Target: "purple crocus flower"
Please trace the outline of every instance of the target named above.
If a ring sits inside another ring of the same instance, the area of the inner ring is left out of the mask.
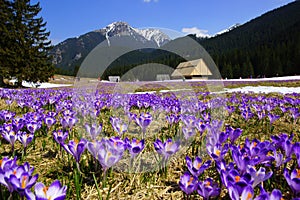
[[[70,127],[68,128],[72,129],[72,128],[76,123],[78,120],[77,118],[67,115],[67,116],[62,117],[60,120],[61,124],[63,127],[64,128]]]
[[[278,136],[277,135],[273,136],[271,136],[272,142],[273,140],[273,146],[274,144],[275,148],[279,148],[283,150],[284,151],[286,156],[286,160],[283,162],[288,162],[291,158],[291,156],[293,152],[293,146],[292,142],[293,138],[293,134],[292,133],[289,137],[287,134],[282,134]]]
[[[286,180],[288,184],[294,192],[295,194],[299,194],[300,190],[300,169],[294,169],[291,173],[290,175],[289,172],[287,169],[284,169],[284,173],[283,173]]]
[[[17,135],[16,133],[13,129],[12,125],[10,124],[4,124],[3,128],[2,129],[1,134],[5,140],[11,144],[11,149],[12,153],[14,150],[14,146],[16,141],[18,137],[18,133]]]
[[[257,200],[281,200],[282,198],[282,194],[280,190],[276,189],[275,189],[270,193],[272,194],[270,194],[264,190],[264,189],[260,184],[259,188],[260,186],[260,194],[254,199]]]
[[[63,115],[66,116],[75,116],[76,114],[76,112],[70,109],[67,109],[63,111]]]
[[[252,185],[248,185],[243,191],[241,195],[241,200],[252,200],[254,197],[254,191],[253,187],[250,186]]]
[[[228,111],[228,115],[231,115],[234,111],[235,113],[236,108],[233,106],[226,106],[226,110]]]
[[[143,134],[147,133],[146,132],[146,129],[150,124],[152,121],[152,115],[148,113],[141,113],[139,117],[135,117],[134,119],[137,125],[141,127]]]
[[[11,193],[16,190],[18,190],[22,196],[24,191],[25,190],[22,190],[22,186],[20,189],[19,187],[22,182],[22,176],[28,176],[28,180],[26,177],[23,177],[23,189],[27,187],[26,186],[30,187],[31,182],[31,178],[33,178],[32,182],[35,182],[37,178],[37,174],[36,176],[32,176],[32,175],[34,168],[30,166],[27,162],[20,166],[16,165],[15,161],[16,159],[14,160],[5,160],[7,161],[4,167],[5,167],[5,171],[0,172],[0,183],[6,186],[10,192]]]
[[[144,139],[140,140],[133,138],[131,142],[130,141],[127,137],[125,140],[126,140],[127,148],[131,155],[131,157],[134,157],[143,150],[145,146]]]
[[[195,127],[185,126],[183,126],[182,129],[183,134],[186,140],[190,139],[191,137],[195,136],[196,132],[196,131]]]
[[[205,112],[207,113],[203,113],[203,115],[202,115],[205,122],[210,122],[211,120],[211,113],[209,112]]]
[[[55,118],[50,116],[46,116],[44,119],[44,122],[47,126],[49,130],[50,128],[50,127],[54,125],[56,123],[56,119]]]
[[[290,111],[292,116],[295,122],[300,116],[300,113],[298,108],[291,108]]]
[[[35,194],[33,194],[30,190],[26,190],[25,193],[26,198],[30,200],[62,200],[66,198],[67,186],[62,186],[59,180],[55,180],[49,187],[47,187],[42,183],[40,182],[36,183],[35,188]]]
[[[251,112],[250,108],[248,109],[243,110],[242,115],[246,121],[247,121],[255,115]]]
[[[167,139],[163,144],[161,140],[157,139],[153,144],[155,149],[159,154],[163,155],[164,159],[167,160],[168,160],[168,158],[174,154],[179,150],[180,142],[178,141],[173,142],[172,139]]]
[[[21,196],[24,196],[25,194],[25,190],[27,190],[31,188],[36,182],[38,178],[38,174],[37,174],[33,176],[30,174],[26,172],[23,172],[20,177],[15,176],[17,175],[12,174],[8,179],[6,178],[7,183],[9,181],[12,186],[13,186],[16,191],[18,191]]]
[[[79,163],[82,153],[85,151],[86,147],[87,140],[83,138],[78,142],[78,140],[70,140],[68,144],[66,145],[67,144],[62,144],[63,148],[74,157],[77,163]]]
[[[204,170],[205,170],[210,166],[211,162],[211,160],[205,161],[207,162],[202,163],[202,159],[198,157],[197,156],[193,162],[190,157],[186,156],[186,160],[187,166],[190,172],[193,176],[197,177],[201,174],[202,174]]]
[[[273,150],[273,155],[275,162],[275,167],[278,168],[284,163],[283,160],[283,154],[279,153],[275,150],[274,152]]]
[[[89,135],[93,141],[94,140],[95,140],[98,135],[99,135],[102,130],[102,125],[101,123],[98,127],[96,124],[92,124],[91,126],[88,124],[85,125],[86,130],[89,134]]]
[[[128,125],[125,123],[120,119],[116,117],[110,117],[110,121],[114,130],[121,136],[123,134],[127,131]]]
[[[191,175],[187,172],[185,172],[180,178],[179,185],[182,191],[186,193],[188,195],[192,194],[195,190],[197,187],[197,178]]]
[[[13,128],[15,131],[19,131],[20,130],[24,127],[25,123],[25,120],[22,118],[13,118],[12,123]]]
[[[230,145],[226,144],[223,146],[218,143],[214,145],[213,145],[209,143],[208,143],[206,147],[207,149],[207,151],[211,158],[212,158],[217,161],[219,161],[223,159],[228,150],[229,146]]]
[[[98,150],[97,158],[101,165],[105,173],[110,167],[111,167],[114,165],[122,158],[125,148],[124,144],[123,144],[116,142],[111,141],[113,140],[102,139],[101,144],[99,147],[99,152]]]
[[[253,159],[250,158],[244,149],[240,149],[237,147],[233,145],[234,146],[231,146],[232,157],[237,166],[242,173],[245,173],[248,165],[253,165],[259,162],[259,158]]]
[[[253,188],[260,183],[268,179],[272,176],[273,172],[271,171],[267,173],[266,172],[265,168],[261,167],[260,167],[258,171],[253,167],[249,165],[247,167],[247,171],[251,176],[253,182],[252,185]]]
[[[9,169],[11,169],[17,166],[16,161],[17,163],[17,157],[14,157],[14,159],[11,159],[7,157],[3,157],[0,161],[0,177],[2,173],[3,174]]]
[[[15,115],[15,113],[10,111],[5,110],[3,113],[3,117],[6,122],[12,119]]]
[[[201,134],[205,131],[207,127],[204,121],[200,119],[195,122],[195,127],[197,128],[200,133]]]
[[[98,157],[98,153],[102,145],[103,145],[101,141],[93,140],[92,142],[88,142],[87,145],[87,149],[92,155],[96,160]]]
[[[275,114],[270,113],[269,112],[268,117],[270,121],[270,124],[273,124],[274,122],[275,121],[281,117],[279,115],[275,115]]]
[[[175,124],[179,122],[180,118],[179,116],[174,114],[171,114],[166,116],[166,121],[167,119],[168,124],[173,125],[171,124]]]
[[[259,119],[260,120],[261,120],[266,116],[264,112],[258,111],[257,110],[257,115]]]
[[[14,187],[8,182],[7,181],[11,174],[17,173],[17,171],[18,165],[16,164],[17,158],[16,156],[14,159],[10,159],[7,157],[5,157],[0,160],[0,183],[5,186],[6,186],[10,193],[12,193],[14,191]]]
[[[119,147],[118,149],[123,152],[124,151],[126,150],[127,146],[127,145],[126,141],[123,140],[119,137],[110,137],[107,142],[109,143],[107,144],[113,145],[115,148],[116,146]]]
[[[234,186],[235,185],[229,184],[228,189],[229,195],[232,200],[252,200],[254,196],[254,191],[251,185],[247,185],[241,192]]]
[[[230,141],[231,141],[231,144],[233,144],[238,137],[242,134],[242,130],[239,128],[235,129],[229,126],[227,126],[226,129],[226,133],[228,133]]]
[[[27,128],[28,131],[32,133],[34,133],[40,128],[40,124],[39,123],[34,121],[31,121],[26,124]]]
[[[220,175],[221,180],[224,185],[226,186],[228,185],[227,182],[227,177],[231,170],[234,169],[234,164],[232,162],[227,165],[224,159],[221,161],[215,161],[216,165],[216,168]]]
[[[247,173],[243,175],[237,171],[237,170],[233,169],[227,173],[226,176],[228,177],[224,177],[226,180],[227,188],[229,189],[231,188],[228,186],[233,186],[236,191],[237,189],[238,194],[241,195],[243,191],[248,185],[252,185],[253,181],[251,179],[251,175]],[[224,176],[226,174],[220,174]]]
[[[286,140],[286,141],[282,143],[282,145],[286,155],[286,159],[288,159],[284,162],[288,162],[291,158],[293,151],[293,144],[291,140]]]
[[[60,144],[64,144],[64,141],[67,139],[68,135],[68,131],[59,130],[57,131],[53,131],[53,136],[56,142]]]
[[[135,119],[137,115],[135,113],[127,112],[127,115],[129,123]]]
[[[18,136],[18,140],[22,143],[25,149],[26,149],[29,144],[30,144],[33,139],[34,135],[33,133],[29,133],[29,134],[25,132],[19,132]]]
[[[219,195],[221,190],[218,185],[217,183],[213,182],[214,181],[210,178],[206,178],[202,183],[201,180],[198,184],[197,190],[198,194],[204,198],[205,200],[209,200],[211,196],[212,197],[215,197]]]
[[[194,115],[182,115],[181,118],[182,122],[186,125],[184,126],[191,127],[195,127],[196,119]]]

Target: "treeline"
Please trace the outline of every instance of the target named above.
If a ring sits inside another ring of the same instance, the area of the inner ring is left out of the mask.
[[[271,76],[294,75],[300,72],[300,4],[299,0],[267,13],[229,32],[210,39],[202,39],[194,38],[209,52],[216,63],[223,77],[233,78],[244,77]]]
[[[162,50],[156,49],[145,49],[141,50],[136,50],[123,55],[112,63],[104,72],[101,78],[104,79],[108,79],[108,76],[121,76],[125,75],[126,79],[134,81],[134,79],[143,80],[148,81],[156,79],[156,74],[169,74],[174,70],[169,70],[176,68],[177,65],[185,60],[185,59],[173,53]],[[161,64],[160,66],[156,64]],[[161,66],[164,65],[165,67]]]

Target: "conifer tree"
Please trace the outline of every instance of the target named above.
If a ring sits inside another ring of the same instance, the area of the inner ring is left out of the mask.
[[[12,26],[13,13],[12,9],[12,5],[10,1],[6,0],[0,0],[0,86],[4,85],[3,80],[3,78],[9,75],[10,71],[10,64],[12,60],[11,58],[12,52],[12,45],[13,39],[11,34]]]
[[[3,6],[3,12],[1,15],[10,17],[5,17],[4,21],[1,21],[1,27],[5,26],[10,35],[9,36],[9,44],[0,47],[2,52],[8,56],[0,58],[1,70],[2,74],[6,77],[16,77],[18,80],[18,86],[21,86],[23,80],[35,83],[39,81],[41,82],[48,81],[48,78],[54,74],[54,68],[51,62],[48,52],[51,47],[51,42],[47,39],[50,33],[46,31],[46,24],[42,17],[38,17],[41,8],[39,3],[31,5],[30,0],[16,0],[12,1],[0,0],[5,2],[8,4]],[[5,33],[0,39],[1,41],[5,38]]]

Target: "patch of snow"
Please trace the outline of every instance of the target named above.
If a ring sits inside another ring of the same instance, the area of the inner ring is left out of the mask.
[[[300,93],[300,87],[283,87],[265,86],[244,86],[246,87],[234,88],[230,88],[232,89],[226,88],[223,90],[225,91],[219,92],[216,93],[232,93],[236,92],[247,93],[266,93],[264,94],[271,93],[276,93],[287,94],[296,93]]]
[[[223,81],[278,81],[293,80],[300,80],[300,76],[285,76],[281,77],[276,77],[264,78],[260,78],[244,79],[228,79],[226,80],[227,79],[220,80]]]
[[[161,90],[158,92],[163,93],[172,92],[185,91],[190,91],[193,89],[174,89],[170,90]]]
[[[237,23],[224,30],[220,31],[213,36],[215,36],[220,35],[224,33],[228,32],[240,26],[242,24]]]
[[[23,87],[36,88],[50,88],[65,87],[72,86],[72,84],[62,84],[46,83],[41,83],[35,84],[31,82],[22,81],[22,85]]]

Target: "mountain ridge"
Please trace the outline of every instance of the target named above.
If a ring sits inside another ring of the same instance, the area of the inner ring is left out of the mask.
[[[103,28],[86,33],[77,37],[69,38],[57,44],[50,52],[53,58],[53,64],[59,69],[60,73],[73,75],[78,68],[84,59],[96,46],[102,42],[107,41],[108,45],[110,45],[110,39],[114,37],[128,37],[133,38],[136,42],[141,44],[140,46],[144,45],[150,47],[157,48],[165,44],[171,40],[166,34],[157,29],[139,29],[131,27],[128,23],[118,21],[110,24]]]

